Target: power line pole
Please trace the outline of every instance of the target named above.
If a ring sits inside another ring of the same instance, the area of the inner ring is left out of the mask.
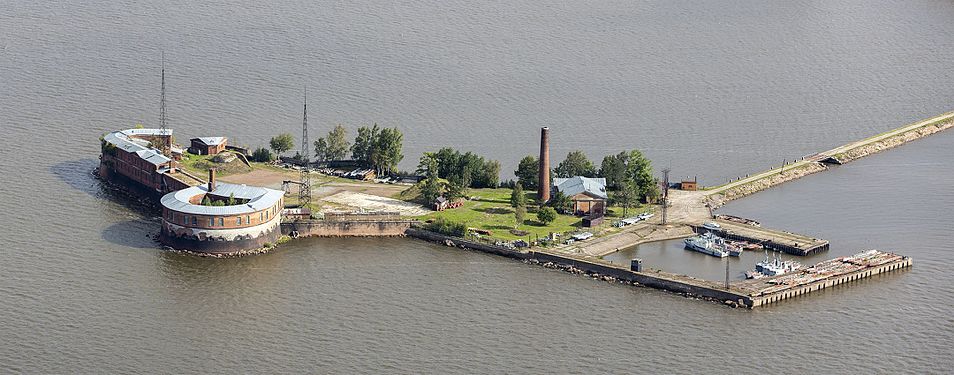
[[[311,188],[310,163],[309,142],[307,120],[307,88],[305,91],[304,100],[301,148],[300,156],[303,164],[300,174],[299,207],[305,207],[311,202]]]
[[[662,210],[662,224],[665,225],[667,224],[668,199],[669,183],[669,174],[672,169],[668,168],[663,169],[664,179],[663,187]]]

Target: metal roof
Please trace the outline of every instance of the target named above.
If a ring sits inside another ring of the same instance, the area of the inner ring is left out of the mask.
[[[168,209],[188,214],[217,216],[238,215],[251,213],[269,208],[278,202],[284,194],[282,191],[259,187],[218,182],[213,191],[209,192],[207,184],[195,186],[166,194],[161,199],[161,204]],[[203,206],[190,203],[190,197],[209,194],[221,197],[228,197],[234,195],[237,199],[250,200],[244,204],[229,206]]]
[[[584,192],[604,199],[608,199],[606,188],[606,178],[592,178],[577,176],[570,178],[554,178],[554,185],[557,190],[567,196],[573,196]]]
[[[148,142],[140,139],[131,138],[131,136],[155,136],[172,135],[172,130],[167,128],[164,132],[160,129],[125,129],[127,130],[116,131],[109,133],[104,136],[104,140],[129,153],[135,153],[144,160],[155,165],[160,165],[169,162],[171,159],[161,154],[159,150],[148,148]]]
[[[218,145],[224,142],[225,142],[225,137],[197,137],[199,138],[194,138],[190,141],[194,141],[197,140],[208,146],[213,146]]]

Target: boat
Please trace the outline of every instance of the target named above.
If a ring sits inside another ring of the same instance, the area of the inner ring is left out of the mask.
[[[729,256],[729,252],[724,240],[721,238],[710,233],[704,233],[704,234],[686,239],[684,240],[686,249],[695,251],[721,258]]]
[[[743,251],[744,248],[740,246],[736,246],[732,244],[731,244],[726,243],[726,248],[730,256],[733,256],[738,257],[742,255]]]
[[[798,262],[791,260],[783,261],[781,257],[777,255],[770,260],[766,250],[766,255],[763,261],[757,263],[754,272],[763,276],[778,276],[792,272],[802,268],[802,265]],[[761,278],[759,277],[749,277],[752,271],[746,273],[746,278]]]
[[[715,222],[705,222],[702,226],[703,228],[711,230],[722,230],[721,225]]]

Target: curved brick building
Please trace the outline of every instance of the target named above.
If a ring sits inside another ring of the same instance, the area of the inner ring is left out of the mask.
[[[209,184],[191,187],[166,194],[161,199],[163,210],[162,228],[160,234],[160,241],[170,247],[203,253],[218,254],[229,254],[262,248],[267,243],[275,244],[281,235],[281,213],[284,204],[282,191],[259,187],[215,182],[214,171],[210,171]],[[213,202],[221,202],[214,205],[209,204]],[[233,204],[227,205],[231,199]]]

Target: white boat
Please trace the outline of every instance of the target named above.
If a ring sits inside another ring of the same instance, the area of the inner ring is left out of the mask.
[[[722,258],[729,256],[729,252],[726,247],[725,240],[710,233],[706,233],[701,235],[689,238],[684,240],[686,249],[687,249]]]
[[[721,225],[715,222],[706,222],[701,226],[704,228],[711,230],[722,230]]]
[[[584,233],[577,234],[572,236],[573,239],[578,241],[582,241],[590,238],[593,237],[593,234],[589,232],[582,232]]]
[[[770,261],[766,250],[765,260],[757,263],[755,269],[755,273],[766,276],[777,276],[792,272],[802,268],[802,265],[798,262],[791,260],[783,261],[781,257],[777,255]],[[749,277],[752,278],[760,278],[758,277]]]

